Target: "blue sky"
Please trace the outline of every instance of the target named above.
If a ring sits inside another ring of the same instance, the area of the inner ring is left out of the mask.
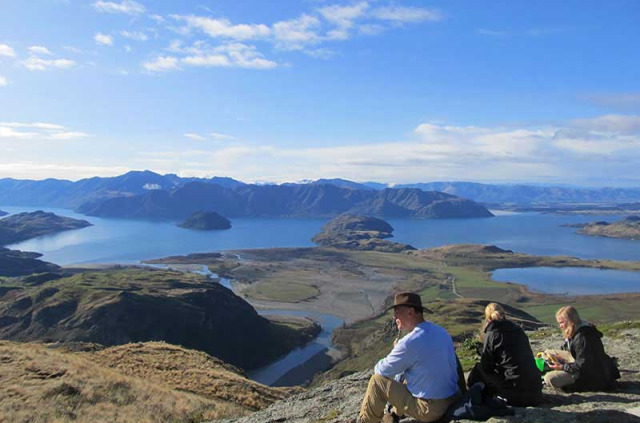
[[[421,1],[227,0],[209,1],[3,0],[0,12],[0,177],[39,179],[50,177],[70,179],[121,174],[132,169],[205,177],[228,176],[248,182],[331,178],[398,183],[456,180],[487,182],[561,183],[588,186],[640,186],[640,28],[639,1]]]

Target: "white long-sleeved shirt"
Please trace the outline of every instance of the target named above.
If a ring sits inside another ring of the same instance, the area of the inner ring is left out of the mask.
[[[445,329],[431,322],[423,322],[418,325],[406,336],[400,339],[389,355],[379,361],[374,368],[375,373],[393,379],[397,374],[404,373],[408,389],[414,397],[426,399],[442,399],[450,397],[458,391],[457,377],[457,367],[452,339]]]

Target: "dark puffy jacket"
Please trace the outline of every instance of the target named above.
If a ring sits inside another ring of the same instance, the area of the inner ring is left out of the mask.
[[[489,323],[485,329],[484,345],[480,363],[485,374],[492,376],[490,382],[496,386],[509,389],[514,388],[521,391],[534,392],[540,392],[542,388],[541,375],[535,364],[535,360],[527,336],[519,326],[508,320],[496,320]]]
[[[603,334],[593,326],[587,324],[578,328],[573,336],[569,341],[569,351],[576,362],[565,364],[563,370],[568,372],[577,376],[573,387],[578,390],[601,390],[609,388],[613,384],[615,379],[612,370],[611,358],[605,353],[601,338]]]

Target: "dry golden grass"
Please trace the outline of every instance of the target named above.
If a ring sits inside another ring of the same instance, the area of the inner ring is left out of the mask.
[[[123,374],[162,384],[177,390],[189,392],[209,399],[220,400],[239,405],[246,409],[253,410],[261,409],[280,399],[287,397],[292,389],[273,388],[260,384],[244,377],[239,369],[205,353],[161,342],[150,342],[121,345],[95,352],[85,353],[91,361],[116,370]]]
[[[89,422],[93,423],[112,422],[195,422],[212,419],[243,415],[267,405],[274,400],[286,396],[288,391],[266,387],[244,378],[235,372],[233,368],[205,354],[162,343],[124,345],[95,352],[74,353],[60,349],[52,349],[40,344],[0,341],[0,423]]]

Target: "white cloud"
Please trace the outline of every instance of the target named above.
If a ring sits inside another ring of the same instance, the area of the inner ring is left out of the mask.
[[[189,56],[182,59],[182,62],[188,65],[194,66],[211,67],[225,67],[232,66],[228,57],[221,54],[203,54],[201,55]]]
[[[373,35],[377,35],[383,32],[385,28],[383,26],[375,24],[363,24],[358,27],[358,32],[361,34],[373,36]]]
[[[14,57],[17,55],[16,54],[13,48],[6,44],[0,44],[0,56],[10,57]]]
[[[354,25],[354,20],[363,17],[370,5],[366,2],[362,2],[349,6],[335,5],[324,7],[318,10],[318,11],[325,19],[341,28],[338,32],[346,35],[346,30],[350,28]],[[338,37],[332,37],[335,39],[343,39]]]
[[[194,133],[186,133],[182,135],[184,136],[184,137],[199,141],[202,141],[206,139],[206,138],[198,134]]]
[[[0,122],[0,138],[19,139],[43,139],[66,140],[88,137],[89,134],[79,131],[70,130],[64,126],[56,124],[41,122],[26,123],[20,122]]]
[[[161,56],[150,62],[144,62],[143,66],[146,70],[154,72],[160,72],[176,70],[180,69],[177,58],[169,56]]]
[[[209,134],[210,137],[216,140],[221,140],[219,141],[228,140],[232,140],[236,138],[232,136],[227,134],[215,132],[213,132]]]
[[[71,179],[75,180],[83,178],[88,178],[98,176],[105,177],[121,175],[132,169],[125,166],[93,166],[79,165],[75,163],[64,164],[59,162],[55,164],[44,162],[22,161],[15,161],[8,163],[0,163],[0,174],[7,175],[12,175],[12,177],[22,179],[43,179],[48,178],[69,179],[71,174]]]
[[[158,23],[164,23],[165,21],[164,17],[160,16],[162,15],[153,14],[148,16],[153,20]]]
[[[414,7],[389,6],[387,7],[380,7],[372,11],[371,15],[378,19],[399,22],[412,22],[435,21],[440,21],[443,17],[441,13],[437,10]]]
[[[107,46],[112,46],[113,44],[113,38],[112,36],[100,33],[96,33],[94,37],[94,40],[97,44]]]
[[[68,140],[73,139],[84,138],[89,136],[89,134],[83,132],[75,131],[64,131],[62,132],[54,132],[49,135],[48,138],[52,139],[61,140]]]
[[[112,13],[120,13],[132,15],[139,15],[145,13],[145,7],[141,4],[137,2],[129,0],[125,0],[119,3],[99,0],[93,3],[93,7],[99,12]]]
[[[0,86],[4,86],[8,85],[8,82],[7,78],[1,75],[0,76]]]
[[[35,132],[31,132],[17,131],[13,128],[8,126],[4,126],[1,122],[0,124],[0,138],[12,138],[14,139],[29,138],[34,136],[38,134]]]
[[[227,67],[247,67],[265,69],[280,66],[276,61],[264,59],[264,54],[257,50],[259,42],[268,43],[280,50],[291,51],[298,51],[315,58],[329,58],[335,55],[335,51],[322,45],[328,42],[348,41],[354,34],[375,35],[391,28],[400,28],[402,23],[414,23],[442,20],[442,15],[438,10],[424,8],[391,6],[372,8],[373,1],[362,1],[348,5],[331,5],[319,8],[294,18],[281,20],[271,24],[259,23],[246,23],[236,24],[227,19],[193,15],[170,15],[172,19],[180,23],[180,27],[171,29],[176,33],[182,36],[200,32],[212,38],[226,40],[230,45],[236,42],[241,42],[252,51],[252,60],[246,60],[244,55],[237,59],[219,52],[203,52],[204,48],[194,43],[194,48],[200,51],[187,53],[186,49],[181,46],[182,41],[173,41],[167,50],[175,53],[180,52],[189,56],[182,59],[185,64],[194,66]],[[246,45],[251,40],[257,45]]]
[[[143,32],[129,31],[124,30],[119,33],[125,38],[137,41],[146,41],[149,39],[148,35]]]
[[[240,43],[232,43],[223,45],[214,49],[214,51],[226,54],[230,59],[234,67],[235,66],[244,68],[263,69],[269,69],[277,67],[277,63],[266,59],[257,50],[254,46],[251,46]]]
[[[233,25],[226,19],[216,19],[191,15],[187,16],[173,15],[172,17],[177,20],[186,22],[189,29],[199,29],[208,35],[213,38],[227,38],[239,40],[261,39],[269,36],[271,32],[270,28],[266,25],[262,24],[243,24]]]
[[[31,53],[35,54],[46,55],[52,55],[52,52],[47,48],[43,46],[32,46],[28,49]]]
[[[296,19],[278,22],[273,25],[273,31],[278,47],[292,50],[301,49],[304,45],[317,43],[322,40],[317,32],[321,26],[320,20],[315,17],[307,15],[303,15]]]
[[[182,58],[170,57],[166,67],[160,66],[163,64],[149,63],[142,64],[149,70],[180,70],[180,64],[187,66],[202,67],[234,67],[258,69],[269,69],[277,67],[278,63],[267,59],[259,52],[255,46],[248,45],[241,43],[228,43],[213,47],[203,42],[196,42],[192,46],[186,47],[182,46],[180,42],[173,41],[168,50],[177,54],[187,54]]]
[[[45,71],[53,69],[68,69],[73,67],[77,64],[75,61],[67,59],[52,59],[48,60],[37,57],[32,56],[21,63],[29,70],[41,71]]]

